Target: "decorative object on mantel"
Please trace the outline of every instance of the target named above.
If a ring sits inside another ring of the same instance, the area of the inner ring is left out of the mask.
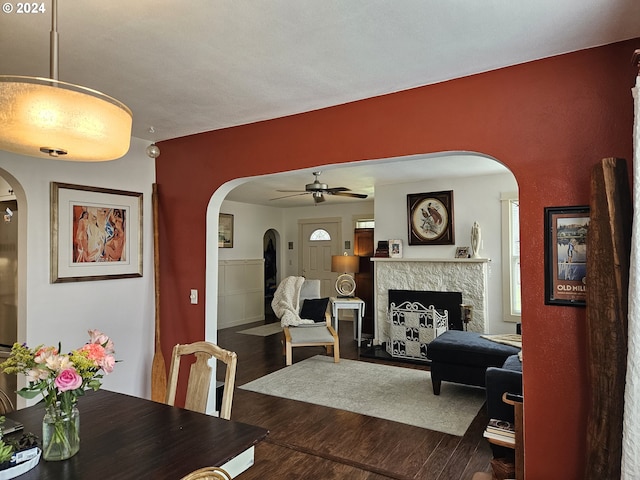
[[[407,195],[409,245],[454,245],[453,212],[453,190],[427,193],[411,194]]]
[[[455,258],[463,258],[465,259],[470,257],[469,250],[470,248],[467,246],[463,247],[457,247],[456,249]]]
[[[481,229],[479,224],[476,220],[473,225],[471,231],[471,242],[472,254],[471,258],[480,258],[479,252],[481,243]]]
[[[389,240],[389,257],[392,258],[402,258],[403,254],[402,245],[402,240],[397,239],[395,240]]]
[[[46,412],[43,419],[43,430],[42,447],[44,459],[54,461],[68,459],[77,453],[80,447],[78,399],[89,389],[96,390],[100,388],[103,374],[111,373],[115,365],[114,346],[111,339],[97,330],[89,330],[90,342],[67,354],[60,354],[60,347],[46,346],[41,345],[33,349],[17,342],[13,346],[9,358],[0,365],[1,370],[8,374],[24,374],[27,378],[27,385],[16,393],[27,399],[32,399],[41,394],[44,400]]]
[[[378,245],[374,255],[374,257],[383,258],[388,258],[389,256],[389,242],[387,241],[382,240],[378,242]]]
[[[355,256],[349,256],[346,252],[342,255],[334,255],[331,259],[331,271],[341,273],[336,280],[335,287],[339,297],[352,297],[356,288],[355,278],[350,274],[359,272],[359,257]]]

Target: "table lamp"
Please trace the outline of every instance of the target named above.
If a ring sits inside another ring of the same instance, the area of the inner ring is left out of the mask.
[[[336,280],[335,287],[339,297],[353,297],[356,287],[355,279],[350,274],[359,272],[359,256],[349,256],[346,252],[342,255],[334,255],[331,259],[331,271],[341,273]]]

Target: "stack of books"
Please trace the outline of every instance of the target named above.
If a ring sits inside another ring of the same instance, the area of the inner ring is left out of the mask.
[[[484,437],[490,440],[496,440],[505,443],[515,445],[515,429],[514,424],[503,420],[491,419],[490,420],[484,432]]]

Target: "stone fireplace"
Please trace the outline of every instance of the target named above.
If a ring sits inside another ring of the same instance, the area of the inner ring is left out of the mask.
[[[389,339],[388,305],[389,299],[389,290],[404,290],[454,292],[462,292],[462,302],[471,306],[473,310],[472,320],[466,325],[469,331],[484,333],[487,314],[487,271],[488,259],[431,259],[409,258],[371,258],[374,263],[375,320],[374,344],[381,344]]]

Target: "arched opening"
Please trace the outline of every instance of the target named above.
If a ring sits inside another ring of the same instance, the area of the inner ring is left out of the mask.
[[[377,239],[401,238],[407,229],[406,194],[444,189],[435,177],[436,166],[445,170],[445,175],[456,194],[456,222],[460,221],[455,246],[431,246],[415,256],[454,256],[456,245],[469,246],[471,227],[474,220],[482,219],[482,210],[489,203],[498,212],[489,222],[481,220],[484,234],[481,255],[491,258],[492,282],[489,289],[497,295],[490,307],[491,319],[499,319],[491,328],[496,333],[510,333],[515,331],[515,326],[502,320],[501,230],[500,194],[506,191],[518,192],[517,182],[512,173],[497,160],[486,155],[466,152],[442,152],[444,153],[374,160],[335,165],[323,166],[323,178],[331,185],[344,185],[358,192],[375,193],[375,202],[370,203],[371,214],[375,212]],[[221,186],[213,195],[209,204],[207,227],[207,239],[217,239],[217,216],[224,201],[241,202],[237,194],[245,189],[255,190],[259,181],[271,186],[263,200],[249,203],[246,210],[258,216],[261,208],[281,209],[281,216],[302,218],[304,209],[312,217],[334,216],[326,213],[332,199],[316,206],[309,195],[287,197],[284,201],[301,200],[303,204],[282,206],[272,200],[278,196],[274,182],[277,177],[300,176],[303,183],[316,168],[279,173],[257,177],[236,179]],[[214,337],[217,326],[215,312],[218,289],[218,265],[219,253],[214,242],[207,240],[206,336]],[[284,233],[276,249],[280,257],[278,261],[280,278],[301,274],[298,258],[299,241],[291,226],[291,221],[285,221],[278,230]],[[333,207],[340,209],[345,221],[344,234],[340,241],[345,250],[352,249],[353,239],[347,236],[353,234],[352,215],[343,204]],[[488,193],[482,178],[489,175],[509,176],[508,188],[498,185]],[[402,181],[395,180],[394,174],[409,167],[413,169],[411,179]],[[376,167],[384,168],[384,179],[377,181],[369,172]],[[360,178],[363,182],[357,184],[346,182],[345,178]],[[263,247],[263,238],[258,233],[257,241]],[[347,170],[359,171],[354,175],[346,175]],[[483,172],[484,167],[489,167],[489,173]],[[405,247],[405,256],[411,251]],[[488,237],[490,231],[496,238]],[[409,180],[411,185],[405,188]]]
[[[13,343],[26,340],[26,247],[26,229],[27,205],[24,190],[17,180],[9,173],[0,169],[0,277],[2,281],[0,285],[0,361],[7,357]],[[18,380],[25,382],[22,378],[18,379],[18,376],[0,373],[0,387],[11,399],[14,405],[24,406],[25,401],[15,394],[16,390],[23,386],[18,384]]]
[[[280,279],[278,265],[279,254],[278,254],[280,245],[278,232],[274,229],[268,229],[263,236],[264,279],[265,317],[271,313],[271,302]]]

